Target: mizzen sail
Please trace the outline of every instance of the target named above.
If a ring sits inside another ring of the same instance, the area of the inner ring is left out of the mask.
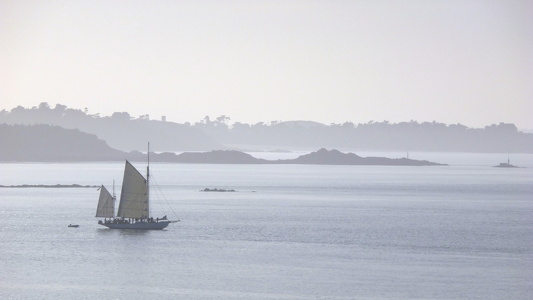
[[[148,190],[147,181],[129,161],[126,161],[125,169],[120,201],[117,216],[123,218],[149,218],[148,199]]]
[[[114,202],[114,198],[104,186],[102,185],[100,188],[100,195],[98,204],[97,208],[96,217],[109,218],[113,218],[114,216],[114,210],[115,206]]]

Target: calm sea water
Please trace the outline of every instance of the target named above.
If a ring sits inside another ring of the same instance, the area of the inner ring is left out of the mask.
[[[94,216],[99,192],[94,188],[60,189],[30,188],[0,188],[0,299],[346,299],[533,299],[533,155],[518,155],[511,162],[529,168],[499,169],[490,166],[506,160],[506,155],[488,154],[477,157],[470,154],[419,154],[420,158],[453,164],[447,167],[316,166],[304,165],[207,165],[151,164],[157,188],[152,190],[154,215],[174,217],[173,208],[182,222],[172,224],[164,231],[131,231],[111,230],[98,225]],[[117,194],[122,180],[123,163],[34,164],[0,164],[0,184],[62,184],[105,185],[110,189],[115,178]],[[236,189],[237,193],[207,193],[198,191],[206,187]],[[80,228],[67,228],[70,223],[80,224]],[[144,164],[134,163],[143,172]]]

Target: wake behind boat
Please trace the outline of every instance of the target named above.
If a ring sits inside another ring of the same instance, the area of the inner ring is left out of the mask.
[[[148,153],[148,162],[146,178],[128,161],[126,160],[120,200],[117,214],[115,215],[115,201],[116,197],[110,193],[103,185],[100,188],[100,195],[96,213],[96,217],[105,219],[97,223],[112,229],[160,230],[165,228],[174,221],[168,220],[166,216],[159,218],[154,218],[150,216],[150,197],[149,193],[150,189],[149,181],[150,177],[149,164],[149,150]]]

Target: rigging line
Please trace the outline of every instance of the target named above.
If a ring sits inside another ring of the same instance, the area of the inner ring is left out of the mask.
[[[164,196],[161,192],[159,186],[156,179],[152,176],[154,175],[150,173],[150,176],[152,180],[151,188],[156,192],[154,193],[152,193],[152,204],[153,204],[156,203],[160,208],[163,212],[165,215],[166,213],[165,207],[162,204],[160,200],[160,199],[164,198]],[[150,208],[150,214],[152,214],[152,211],[153,205],[151,205]],[[153,201],[155,197],[158,201]]]
[[[176,213],[170,204],[168,200],[165,196],[161,190],[160,186],[158,185],[157,184],[157,189],[159,193],[165,202],[172,212],[176,218],[177,219],[179,220],[178,214]],[[164,207],[163,210],[165,210]]]
[[[165,202],[170,209],[174,216],[179,220],[179,218],[177,214],[174,210],[172,206],[162,192],[157,180],[153,175],[154,174],[150,174],[151,176],[152,181],[155,183],[152,185],[156,187],[156,193],[159,193],[157,194],[162,196],[161,197]],[[163,210],[165,210],[164,207]],[[160,205],[162,205],[161,203]]]
[[[163,212],[164,214],[168,214],[166,212],[165,206],[164,208],[162,201],[161,203],[161,199],[164,199],[164,195],[162,193],[158,184],[153,184],[155,185],[155,197],[159,200],[155,202],[160,208]],[[155,183],[156,181],[152,176],[152,181]]]

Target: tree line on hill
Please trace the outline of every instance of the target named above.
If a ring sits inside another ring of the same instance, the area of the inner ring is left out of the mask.
[[[47,124],[94,134],[100,139],[105,140],[110,147],[124,151],[145,150],[147,141],[151,141],[154,146],[154,151],[204,151],[226,149],[254,149],[258,150],[275,149],[315,149],[324,147],[331,148],[361,150],[466,152],[512,152],[533,153],[533,134],[519,131],[515,125],[503,123],[489,125],[482,128],[470,128],[461,124],[446,124],[435,122],[425,122],[421,123],[414,121],[396,123],[382,122],[355,123],[349,122],[328,125],[310,121],[294,121],[248,124],[239,122],[229,123],[230,118],[224,115],[213,119],[207,116],[202,120],[192,124],[187,122],[182,124],[156,120],[151,120],[147,114],[134,119],[128,112],[115,112],[110,116],[102,117],[98,114],[89,114],[87,110],[74,109],[58,104],[53,108],[44,101],[38,106],[30,108],[19,106],[8,111],[4,110],[0,111],[0,123],[29,125],[36,124]]]

